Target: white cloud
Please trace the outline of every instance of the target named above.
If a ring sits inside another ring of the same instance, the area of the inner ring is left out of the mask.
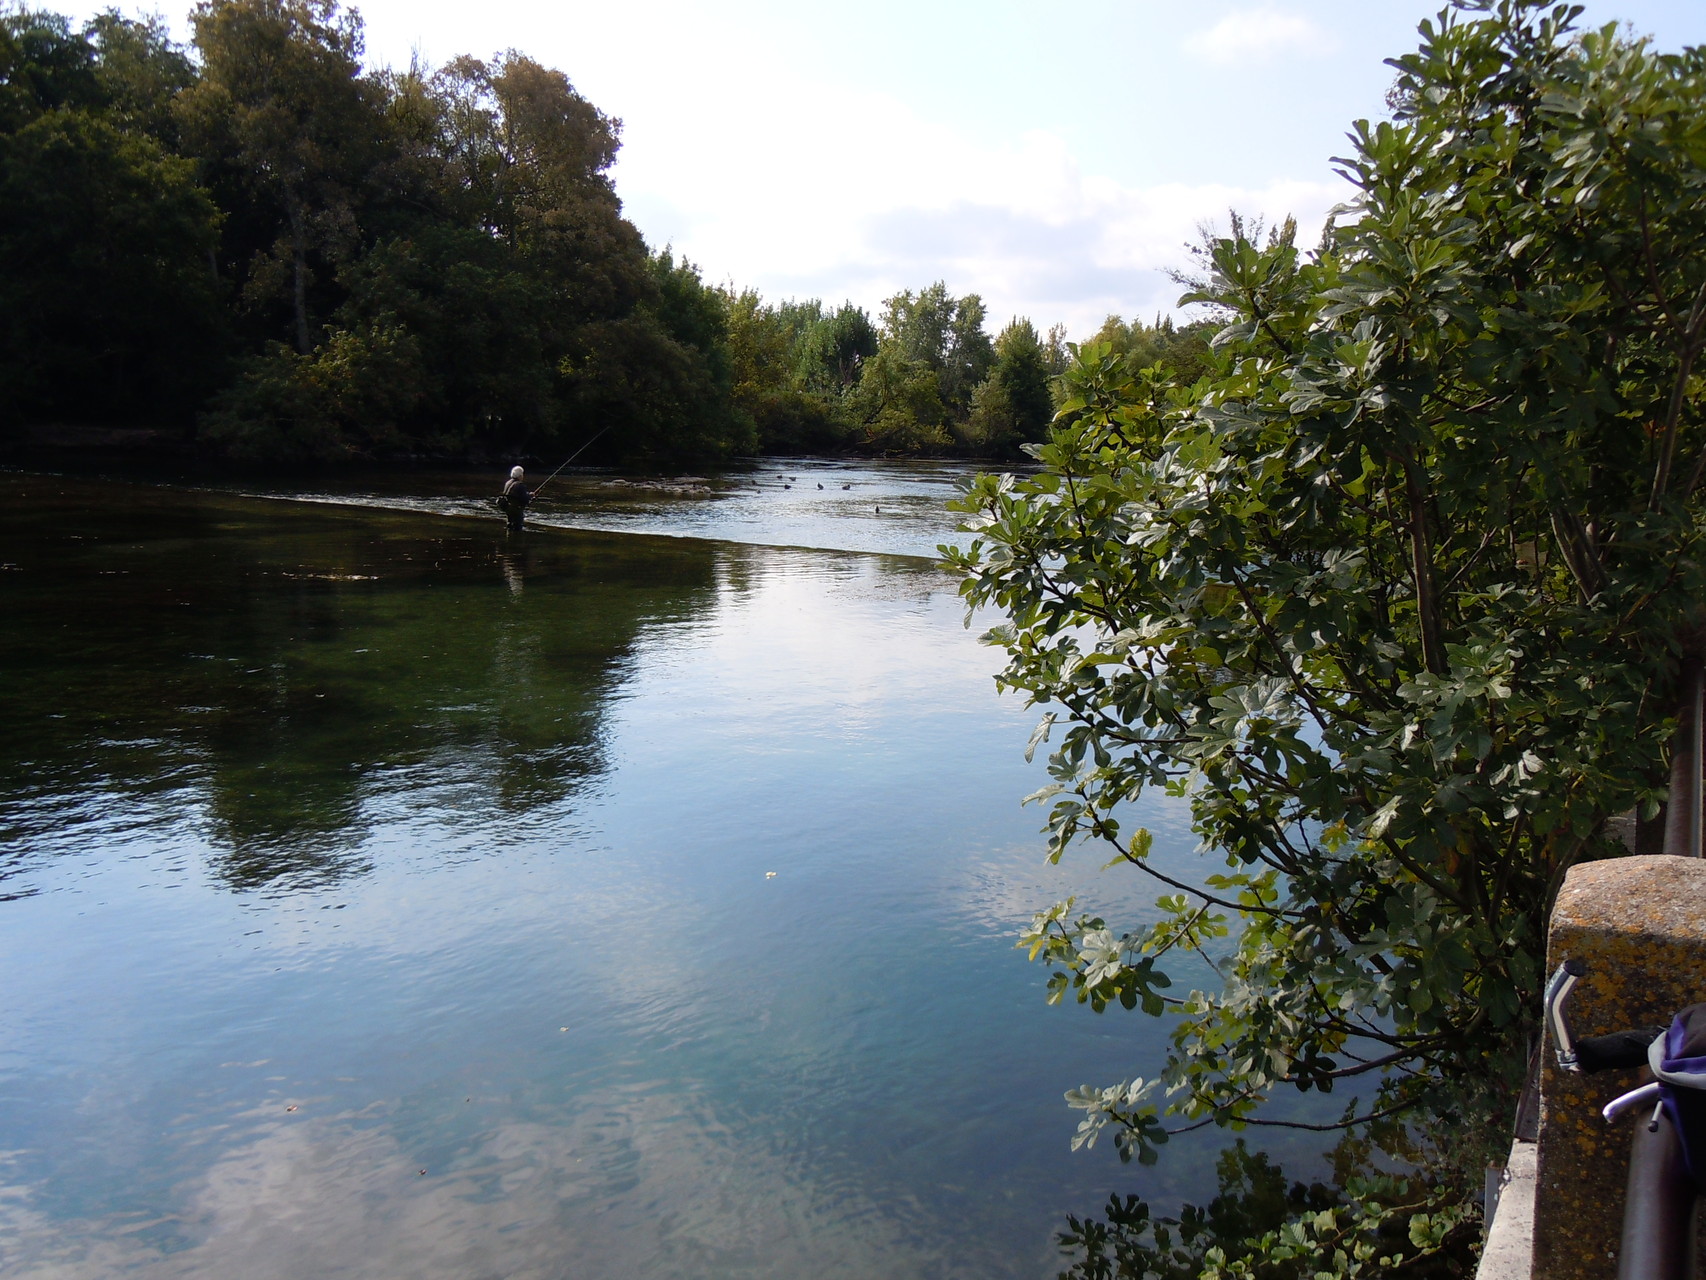
[[[1289,55],[1323,55],[1337,50],[1337,41],[1307,17],[1266,7],[1229,13],[1211,27],[1186,38],[1185,45],[1188,51],[1218,66],[1250,65]]]
[[[1224,217],[1229,207],[1275,220],[1294,213],[1307,241],[1347,190],[1323,171],[1321,181],[1285,181],[1247,187],[1213,183],[1134,185],[1086,171],[1062,136],[1035,129],[994,144],[977,141],[954,124],[925,118],[892,97],[834,85],[786,85],[773,78],[718,115],[630,113],[616,187],[652,244],[671,243],[714,280],[755,287],[768,298],[821,296],[834,303],[845,297],[874,310],[884,297],[943,278],[955,293],[978,292],[986,299],[992,328],[1025,314],[1041,327],[1063,321],[1075,338],[1093,330],[1108,313],[1151,315],[1172,310],[1179,293],[1164,272],[1181,264],[1199,221]],[[778,99],[810,104],[806,110],[782,112],[764,108]],[[787,163],[751,163],[754,156],[787,156]],[[726,128],[730,115],[746,122],[738,133]]]
[[[634,42],[629,10],[591,4],[452,6],[445,0],[364,0],[370,50],[377,61],[404,62],[417,39],[429,59],[515,45],[567,70],[593,102],[625,122],[615,184],[628,213],[656,248],[668,244],[697,263],[709,280],[757,288],[770,299],[817,296],[876,309],[887,295],[942,279],[957,293],[979,292],[995,328],[1015,314],[1083,336],[1112,311],[1127,316],[1171,310],[1179,292],[1164,271],[1182,263],[1198,222],[1237,209],[1274,219],[1293,212],[1309,241],[1332,205],[1349,195],[1324,164],[1337,135],[1282,180],[1266,180],[1284,166],[1263,164],[1261,180],[1238,185],[1204,125],[1189,163],[1180,164],[1170,141],[1136,126],[1113,133],[1082,129],[1083,116],[1109,112],[1112,99],[1042,94],[1030,130],[996,138],[975,103],[1010,86],[966,79],[959,114],[890,80],[886,91],[854,61],[803,58],[779,28],[680,0],[648,4],[655,38]],[[1192,57],[1218,66],[1331,52],[1342,42],[1277,0],[1237,0],[1243,7],[1185,40]],[[1225,87],[1231,98],[1245,94],[1241,80]]]

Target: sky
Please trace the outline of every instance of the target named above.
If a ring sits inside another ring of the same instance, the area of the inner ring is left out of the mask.
[[[1079,0],[1071,5],[1003,0],[867,0],[857,5],[800,0],[366,0],[368,62],[401,64],[516,49],[565,72],[581,94],[622,123],[623,147],[613,176],[626,212],[652,244],[693,260],[708,281],[755,289],[769,299],[818,297],[876,308],[891,294],[942,280],[953,294],[980,293],[994,330],[1016,315],[1084,338],[1109,314],[1149,317],[1173,310],[1180,291],[1168,278],[1204,219],[1224,223],[1228,207],[1274,220],[1293,213],[1309,241],[1349,190],[1330,165],[1354,119],[1380,117],[1392,73],[1383,61],[1417,46],[1417,24],[1436,15],[1444,0]],[[1588,0],[1584,24],[1622,21],[1668,50],[1706,42],[1706,0]],[[188,35],[182,12],[160,8],[176,31]],[[82,18],[105,5],[57,6]]]

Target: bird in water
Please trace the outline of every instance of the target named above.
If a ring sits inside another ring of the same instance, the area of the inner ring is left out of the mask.
[[[845,490],[850,490],[851,486],[849,482],[848,484],[843,484],[842,488],[845,492]]]
[[[817,484],[817,490],[823,490],[824,486],[821,482]]]

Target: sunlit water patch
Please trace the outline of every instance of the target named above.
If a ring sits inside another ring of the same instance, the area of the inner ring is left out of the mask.
[[[1154,1069],[1153,1026],[1043,1005],[1043,974],[1013,952],[1013,932],[1035,907],[1074,891],[1130,920],[1143,911],[1123,878],[1043,865],[1022,750],[1034,713],[992,692],[993,656],[964,629],[953,583],[925,560],[545,529],[511,539],[497,522],[10,475],[0,479],[7,573],[0,577],[0,1026],[0,1276],[393,1277],[1039,1276],[1052,1273],[1051,1232],[1117,1187],[1168,1200],[1205,1189],[1211,1140],[1139,1175],[1104,1151],[1071,1156],[1063,1089]],[[1156,809],[1169,858],[1185,855],[1178,814]]]

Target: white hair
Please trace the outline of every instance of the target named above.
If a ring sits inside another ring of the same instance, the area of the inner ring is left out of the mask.
[[[510,477],[513,480],[521,480],[524,476],[524,469],[519,465],[511,468]]]

